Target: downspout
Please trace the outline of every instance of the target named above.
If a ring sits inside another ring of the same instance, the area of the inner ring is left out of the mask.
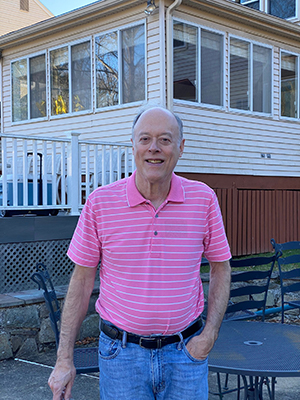
[[[179,7],[183,0],[175,0],[168,8],[166,14],[166,35],[167,57],[167,108],[172,111],[173,107],[173,56],[172,52],[173,48],[173,32],[172,19],[173,11],[178,7]]]
[[[159,28],[160,36],[159,34],[160,40],[160,105],[164,107],[166,107],[166,37],[165,14],[165,7],[164,0],[161,0],[159,6]]]
[[[3,88],[2,84],[3,70],[3,61],[2,52],[0,49],[0,117],[0,124],[1,130],[0,128],[0,133],[3,133],[3,96]],[[0,150],[1,152],[1,148],[0,146]]]

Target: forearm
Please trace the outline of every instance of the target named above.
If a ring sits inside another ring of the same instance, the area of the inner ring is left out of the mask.
[[[221,263],[210,263],[210,279],[208,297],[208,302],[207,317],[205,327],[206,332],[209,332],[210,336],[214,338],[214,342],[217,338],[218,334],[228,303],[230,292],[231,273],[231,269],[229,261]]]
[[[74,344],[76,337],[87,311],[91,294],[94,286],[94,284],[96,269],[87,268],[76,265],[70,282],[64,306],[61,320],[60,337],[59,346],[57,354],[58,361],[68,359],[73,360],[73,354]]]
[[[188,350],[193,357],[200,359],[205,359],[211,350],[218,336],[219,329],[227,307],[230,292],[231,270],[229,262],[220,263],[210,263],[210,278],[208,298],[208,306],[206,322],[203,330],[199,336],[195,336],[188,342],[187,347]]]

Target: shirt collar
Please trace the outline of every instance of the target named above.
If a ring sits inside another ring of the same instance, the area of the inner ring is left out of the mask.
[[[171,181],[171,188],[166,200],[166,202],[172,202],[181,203],[185,201],[185,194],[184,189],[181,182],[181,178],[173,173]],[[136,171],[134,171],[132,175],[128,178],[127,185],[127,197],[129,206],[132,207],[146,202],[147,201],[140,193],[137,188],[135,183],[135,179]]]

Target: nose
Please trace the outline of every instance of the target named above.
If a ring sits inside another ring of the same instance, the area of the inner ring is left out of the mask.
[[[148,150],[150,151],[148,152],[156,152],[160,151],[159,144],[158,146],[158,142],[154,137],[153,140],[151,142]]]

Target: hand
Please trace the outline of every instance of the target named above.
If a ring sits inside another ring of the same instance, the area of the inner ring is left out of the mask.
[[[71,400],[71,391],[75,378],[76,374],[76,370],[72,362],[71,364],[64,362],[60,363],[58,361],[48,380],[48,384],[51,389],[53,393],[53,400]]]
[[[205,360],[207,357],[213,346],[215,341],[213,337],[211,336],[207,336],[204,331],[199,335],[195,336],[187,343],[186,347],[188,351],[193,358],[201,360]]]

